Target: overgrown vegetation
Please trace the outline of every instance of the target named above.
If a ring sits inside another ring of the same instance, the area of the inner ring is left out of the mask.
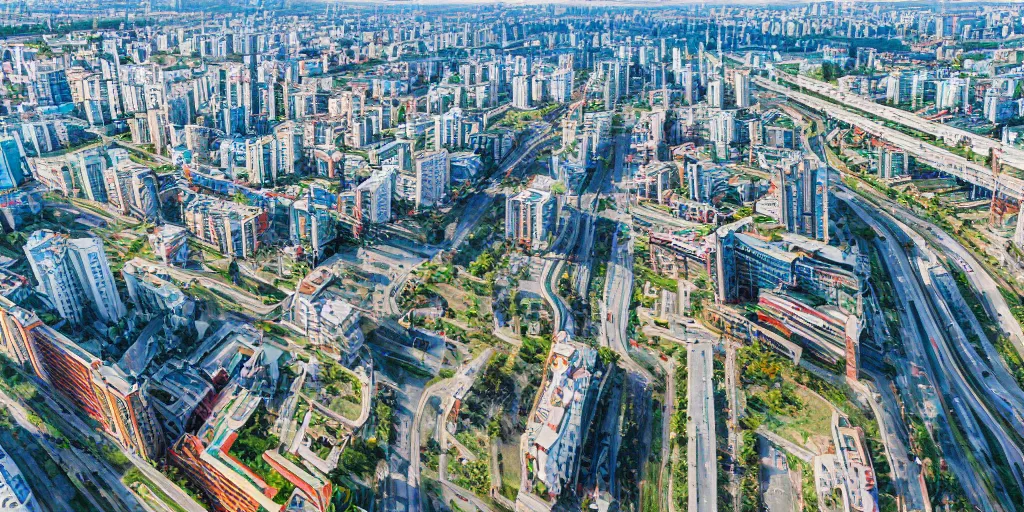
[[[273,499],[275,503],[284,504],[291,495],[294,489],[294,485],[273,469],[263,457],[264,452],[278,449],[280,441],[276,435],[270,434],[273,422],[271,417],[265,406],[261,404],[253,414],[243,428],[237,432],[237,437],[230,451],[240,462],[250,468],[268,485],[278,490]]]

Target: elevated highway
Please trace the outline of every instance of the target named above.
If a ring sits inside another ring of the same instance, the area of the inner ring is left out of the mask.
[[[793,101],[838,120],[856,126],[876,137],[894,144],[924,163],[942,172],[1002,196],[1012,198],[1018,201],[1024,199],[1024,180],[1004,173],[994,173],[991,169],[893,128],[890,128],[846,108],[842,105],[791,89],[785,86],[761,77],[753,77],[752,82],[759,87],[784,96]],[[929,126],[938,124],[923,119],[908,113],[904,113],[918,119],[917,124],[909,126],[926,134]],[[890,108],[859,98],[879,109],[867,106],[863,110],[882,117],[881,108]],[[847,94],[841,95],[838,91],[820,93],[846,101],[855,95]],[[1004,154],[1002,158],[1010,165],[1015,165],[1008,154]],[[1019,162],[1024,167],[1024,157]]]
[[[1005,164],[1024,170],[1024,150],[1005,144],[998,140],[932,120],[898,108],[877,103],[868,98],[856,94],[841,92],[836,86],[799,74],[794,80],[782,75],[781,78],[806,90],[828,97],[839,99],[842,103],[887,120],[928,134],[940,139],[950,147],[966,142],[976,153],[987,154],[993,149],[998,153]]]

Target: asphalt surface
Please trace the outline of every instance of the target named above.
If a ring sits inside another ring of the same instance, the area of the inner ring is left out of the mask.
[[[870,99],[856,94],[842,92],[835,86],[800,74],[794,82],[802,88],[824,96],[839,99],[842,103],[879,117],[939,138],[951,140],[965,138],[969,139],[976,152],[986,154],[992,149],[999,151],[1007,164],[1020,168],[1024,165],[1024,151],[1012,146],[1004,144],[999,140],[977,134],[924,118],[912,112],[877,103]]]
[[[987,443],[981,437],[974,415],[961,397],[966,386],[958,372],[945,367],[928,350],[936,351],[941,343],[934,340],[943,337],[942,330],[938,328],[930,309],[926,307],[928,301],[914,273],[914,267],[893,230],[886,223],[876,220],[860,203],[860,199],[846,194],[838,194],[840,199],[846,200],[857,214],[879,233],[884,235],[885,241],[879,239],[896,295],[904,299],[901,310],[901,338],[908,357],[907,362],[895,364],[902,373],[897,379],[905,396],[913,397],[923,418],[931,421],[941,434],[936,436],[943,449],[943,454],[974,504],[987,511],[993,509],[983,478],[969,464],[965,449],[970,450],[976,458],[989,458]],[[955,442],[947,412],[954,413],[965,431],[970,446],[964,447]],[[909,362],[926,371],[919,377],[915,377]],[[913,384],[918,379],[923,380],[924,390]]]
[[[753,77],[752,82],[759,87],[781,95],[847,123],[855,125],[872,134],[893,143],[923,162],[941,171],[986,189],[996,191],[1018,199],[1024,198],[1024,181],[1005,173],[994,175],[990,169],[895,129],[889,128],[832,102],[799,92],[760,77]]]
[[[793,512],[797,510],[796,492],[789,474],[789,469],[786,454],[780,450],[765,438],[758,435],[757,439],[760,467],[760,473],[763,504],[767,512]]]
[[[717,468],[713,380],[713,345],[705,342],[697,342],[688,346],[688,387],[689,399],[687,428],[688,432],[688,448],[687,452],[689,495],[688,512],[715,512],[717,508]]]

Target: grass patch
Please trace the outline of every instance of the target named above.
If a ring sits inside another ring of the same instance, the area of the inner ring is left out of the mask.
[[[159,501],[160,504],[175,512],[187,512],[185,508],[178,504],[167,495],[157,486],[137,469],[133,467],[128,470],[122,478],[122,482],[136,493],[145,501],[149,502],[154,499]]]
[[[816,438],[824,436],[827,443],[831,425],[832,409],[829,404],[804,387],[794,386],[793,393],[801,405],[790,414],[777,416],[769,414],[764,424],[781,436],[796,443],[806,446]]]

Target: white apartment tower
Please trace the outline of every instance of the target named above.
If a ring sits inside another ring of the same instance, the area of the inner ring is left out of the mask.
[[[428,152],[417,155],[415,162],[416,184],[416,205],[417,209],[427,206],[433,206],[441,202],[448,195],[450,178],[450,164],[448,151],[443,149],[439,151]]]
[[[101,241],[97,238],[72,239],[65,235],[46,230],[40,230],[31,234],[24,248],[41,293],[49,300],[60,316],[78,325],[85,320],[85,307],[89,306],[100,320],[109,323],[116,322],[127,313],[118,293]]]
[[[737,71],[733,76],[733,81],[736,105],[737,108],[746,108],[751,106],[750,81],[749,73]]]
[[[512,107],[518,109],[529,109],[531,105],[530,101],[531,85],[530,77],[526,75],[513,76],[512,83]]]

